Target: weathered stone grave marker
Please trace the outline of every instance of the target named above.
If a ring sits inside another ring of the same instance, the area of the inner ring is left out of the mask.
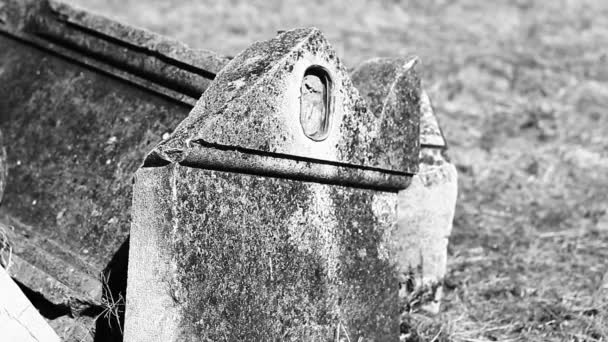
[[[51,321],[63,340],[85,341],[93,339],[94,331],[99,336],[104,318],[94,322],[100,311],[108,308],[107,292],[112,292],[115,300],[124,295],[126,268],[127,237],[129,232],[132,177],[146,153],[184,118],[211,81],[228,59],[205,51],[192,50],[181,44],[149,32],[136,29],[75,9],[56,1],[18,0],[0,0],[0,123],[7,153],[8,176],[5,196],[0,211],[0,223],[12,228],[7,231],[12,250],[11,276],[55,307],[59,316]],[[118,331],[114,321],[112,331]]]
[[[387,341],[399,339],[398,279],[391,253],[397,218],[397,191],[405,188],[418,167],[420,82],[412,68],[407,74],[407,84],[402,81],[396,110],[371,113],[353,85],[342,63],[317,29],[300,29],[285,32],[268,41],[256,43],[237,56],[220,72],[195,107],[169,138],[158,145],[135,175],[125,336],[127,341],[228,340]]]
[[[413,268],[420,269],[421,285],[437,288],[445,271],[445,245],[451,222],[455,192],[455,169],[441,157],[445,144],[410,59],[374,60],[357,69],[351,77],[317,29],[290,30],[267,42],[256,43],[224,67],[230,59],[208,52],[190,49],[177,42],[81,11],[56,1],[0,0],[0,126],[5,136],[9,176],[0,174],[7,185],[0,221],[7,229],[12,255],[11,277],[63,315],[49,321],[64,341],[123,338],[114,325],[108,337],[99,314],[113,308],[124,294],[129,227],[134,216],[129,280],[127,338],[132,340],[162,332],[158,340],[189,338],[279,339],[388,340],[397,338],[399,319],[398,287]],[[132,174],[146,157],[136,176],[133,216],[130,211]],[[222,69],[209,91],[199,98]]]
[[[397,232],[393,236],[393,252],[402,286],[401,295],[405,301],[416,301],[417,305],[431,313],[437,313],[447,264],[447,244],[453,221],[457,192],[456,169],[446,158],[446,143],[437,121],[428,95],[423,89],[420,95],[420,160],[419,169],[408,188],[399,192],[399,200]],[[353,82],[367,101],[371,111],[378,113],[403,111],[402,105],[403,93],[412,87],[413,77],[413,66],[418,60],[414,57],[408,58],[377,58],[362,63],[352,74]]]

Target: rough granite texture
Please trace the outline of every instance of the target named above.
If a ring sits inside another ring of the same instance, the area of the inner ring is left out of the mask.
[[[372,113],[352,83],[345,68],[329,44],[316,28],[289,30],[270,40],[256,43],[237,55],[217,76],[214,82],[203,95],[187,119],[180,124],[171,137],[157,147],[157,152],[167,160],[180,161],[180,157],[192,142],[244,149],[277,155],[287,155],[410,174],[417,172],[419,144],[419,110],[420,92],[419,79],[413,69],[403,75],[407,82],[398,82],[395,91],[400,100],[389,110]],[[326,69],[333,82],[331,98],[333,105],[329,127],[329,136],[321,141],[314,141],[305,135],[300,123],[300,102],[302,77],[310,66]]]
[[[396,217],[397,194],[290,180],[198,169],[172,164],[164,167],[142,168],[136,174],[129,271],[126,341],[233,341],[241,340],[264,341],[335,341],[336,333],[353,341],[396,341],[398,337],[397,278],[390,258],[388,245]]]
[[[446,143],[434,114],[430,100],[426,92],[422,89],[420,105],[421,118],[420,125],[420,158],[419,173],[413,176],[412,181],[408,188],[399,192],[398,223],[393,239],[393,254],[397,264],[401,286],[400,293],[403,299],[415,298],[420,301],[424,309],[431,313],[438,313],[441,296],[441,286],[446,272],[448,239],[451,232],[457,193],[457,169],[447,161],[445,154]],[[415,58],[377,58],[362,63],[353,73],[353,82],[365,97],[373,112],[385,111],[401,100],[394,90],[400,82],[409,82],[403,76],[415,62]]]
[[[276,39],[253,44],[223,69],[189,115],[172,134],[149,154],[143,167],[138,170],[134,188],[125,337],[127,341],[397,341],[399,337],[399,269],[393,258],[397,212],[397,186],[387,191],[388,175],[407,177],[418,168],[419,79],[410,67],[400,76],[392,94],[396,99],[383,112],[372,114],[329,45],[317,29],[297,29],[280,34]],[[332,107],[328,135],[307,137],[301,125],[302,118],[322,123],[322,104]],[[311,66],[320,79],[302,84]],[[331,86],[321,90],[324,74],[330,78]],[[312,94],[332,93],[328,100]]]
[[[71,251],[74,259],[68,262],[96,279],[128,235],[130,220],[130,205],[132,176],[147,152],[185,117],[189,108],[78,65],[6,36],[0,36],[0,127],[10,145],[6,146],[8,156],[7,163],[9,176],[1,211],[3,222],[14,226],[17,231],[32,232],[21,236],[42,236],[38,241],[54,240],[59,247],[55,255],[71,257],[64,250]],[[65,269],[43,269],[52,276],[60,278]],[[40,267],[49,259],[39,255],[39,259],[29,261]],[[88,289],[79,288],[82,293],[89,294]]]

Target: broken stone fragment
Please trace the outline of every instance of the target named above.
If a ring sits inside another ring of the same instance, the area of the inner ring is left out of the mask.
[[[226,340],[283,341],[396,341],[399,337],[398,275],[390,247],[397,221],[397,191],[406,187],[412,171],[418,167],[419,82],[415,74],[406,75],[415,85],[403,90],[399,109],[378,114],[370,112],[331,47],[317,29],[300,29],[284,32],[272,40],[256,43],[234,58],[219,74],[189,115],[168,138],[151,151],[142,167],[137,171],[134,185],[125,336],[126,341]]]
[[[11,278],[3,267],[0,267],[0,332],[2,341],[39,342],[59,342],[60,340],[56,333],[47,323],[28,299],[18,286]]]
[[[420,157],[419,172],[413,176],[411,185],[406,189],[399,192],[398,227],[393,237],[393,250],[400,274],[401,288],[401,298],[405,301],[405,305],[420,308],[431,313],[438,313],[443,281],[446,272],[448,239],[451,232],[457,193],[457,176],[455,167],[445,159],[446,144],[433,111],[430,100],[425,91],[421,91],[420,100]],[[387,111],[400,111],[404,90],[417,85],[411,82],[407,75],[413,73],[417,59],[413,57],[407,58],[379,58],[366,61],[353,72],[352,78],[355,85],[366,98],[371,110],[380,115]]]

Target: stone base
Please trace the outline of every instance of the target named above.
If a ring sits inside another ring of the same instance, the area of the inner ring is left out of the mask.
[[[395,251],[400,270],[402,286],[401,297],[409,302],[411,306],[419,307],[430,313],[437,313],[439,309],[443,279],[446,272],[448,239],[451,232],[457,194],[457,170],[450,162],[442,165],[422,168],[421,173],[413,177],[410,187],[399,193],[398,222],[397,247]]]

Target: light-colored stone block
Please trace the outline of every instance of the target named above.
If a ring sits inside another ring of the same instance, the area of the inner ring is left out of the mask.
[[[452,229],[457,193],[457,174],[455,166],[448,162],[438,166],[421,168],[421,172],[413,177],[411,185],[406,189],[399,192],[398,221],[398,233],[394,235],[396,244],[395,253],[401,273],[406,279],[401,280],[406,284],[401,290],[411,293],[417,290],[422,301],[420,305],[424,310],[430,313],[438,313],[442,291],[443,279],[446,273],[448,240]]]
[[[17,285],[10,277],[4,268],[0,267],[0,340],[4,341],[35,342],[59,342],[60,340],[56,333],[47,323]]]

